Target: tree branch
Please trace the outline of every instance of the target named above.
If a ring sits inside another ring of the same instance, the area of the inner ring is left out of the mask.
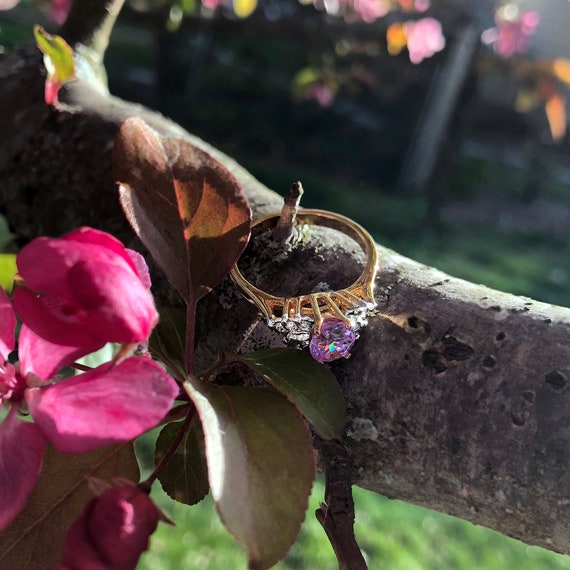
[[[343,441],[351,459],[354,482],[374,491],[455,515],[549,549],[570,554],[570,310],[508,295],[450,277],[378,246],[381,266],[376,285],[380,314],[372,318],[356,344],[351,359],[330,365],[346,394],[350,421]],[[68,110],[52,110],[43,104],[41,59],[34,50],[24,49],[4,57],[0,63],[0,108],[0,204],[14,230],[24,240],[43,233],[57,235],[86,223],[114,233],[132,246],[137,244],[121,213],[111,172],[110,150],[120,122],[129,115],[140,115],[161,132],[185,137],[214,154],[240,179],[256,215],[279,210],[282,201],[233,161],[159,115],[100,94],[80,82],[67,88]],[[254,309],[227,281],[198,306],[198,352],[203,359],[240,345],[258,317]],[[348,246],[339,251],[336,237],[323,235],[318,254],[309,242],[304,252],[303,283],[307,287],[320,282],[343,282],[354,269],[355,253]],[[280,343],[262,321],[247,342],[253,348]],[[294,286],[295,272],[293,266],[283,274]],[[164,285],[160,293],[163,302],[169,301],[169,289]],[[267,272],[274,267],[269,256]]]
[[[339,570],[367,570],[367,565],[354,535],[354,523],[355,519],[354,504],[352,494],[352,481],[351,464],[346,450],[340,441],[336,440],[326,441],[319,438],[315,438],[321,464],[325,474],[326,487],[325,494],[325,501],[315,513],[316,517],[325,530],[339,563]]]

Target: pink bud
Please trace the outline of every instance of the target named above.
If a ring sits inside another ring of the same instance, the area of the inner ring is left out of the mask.
[[[150,535],[154,532],[161,517],[161,513],[145,492],[133,486],[126,485],[107,490],[100,496],[93,499],[87,504],[82,513],[74,522],[67,534],[62,561],[59,570],[67,570],[85,568],[112,570],[134,570],[141,554],[148,548]]]
[[[120,242],[108,234],[89,228],[82,228],[59,239],[42,237],[34,240],[20,251],[17,258],[18,271],[25,284],[17,289],[13,297],[14,307],[21,320],[37,334],[53,343],[85,348],[87,353],[96,350],[108,342],[127,343],[145,342],[159,319],[148,285],[148,274],[143,270],[144,261],[125,248]]]

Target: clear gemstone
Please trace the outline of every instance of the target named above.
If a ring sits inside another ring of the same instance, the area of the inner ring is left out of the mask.
[[[324,363],[348,356],[349,352],[355,341],[355,332],[340,319],[332,318],[326,318],[321,325],[321,330],[319,334],[313,333],[309,346],[312,357],[319,362]]]
[[[277,331],[284,335],[284,340],[286,343],[294,345],[299,348],[306,348],[308,345],[313,325],[312,321],[305,318],[301,319],[289,319],[285,321],[281,320],[276,321],[271,324]]]

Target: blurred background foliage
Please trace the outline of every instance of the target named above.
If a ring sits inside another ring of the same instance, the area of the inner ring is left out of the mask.
[[[570,202],[566,108],[567,87],[570,82],[570,45],[566,39],[570,23],[570,3],[566,0],[497,2],[490,0],[306,0],[130,0],[121,13],[106,58],[111,93],[161,111],[238,160],[268,186],[283,194],[295,180],[304,184],[303,206],[329,209],[352,217],[370,230],[379,243],[459,277],[547,302],[570,306]],[[372,570],[570,569],[570,558],[528,546],[465,522],[356,489],[357,534]],[[178,526],[161,526],[139,569],[197,568],[243,568],[246,555],[223,530],[208,499],[195,508],[174,505],[158,489],[155,496]],[[67,1],[0,0],[0,52],[32,40],[32,24],[38,22],[54,32],[67,10]],[[312,514],[324,492],[319,480],[299,540],[279,569],[336,568],[334,555]],[[142,441],[143,457],[149,456],[149,438]]]

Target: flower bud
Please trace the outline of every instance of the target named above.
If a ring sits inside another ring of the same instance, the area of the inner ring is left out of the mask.
[[[134,570],[141,554],[148,548],[150,535],[155,531],[159,520],[163,519],[162,513],[154,504],[148,495],[135,486],[123,485],[106,491],[88,503],[81,514],[73,523],[67,535],[61,564],[58,570],[77,570],[90,568],[102,570]]]

